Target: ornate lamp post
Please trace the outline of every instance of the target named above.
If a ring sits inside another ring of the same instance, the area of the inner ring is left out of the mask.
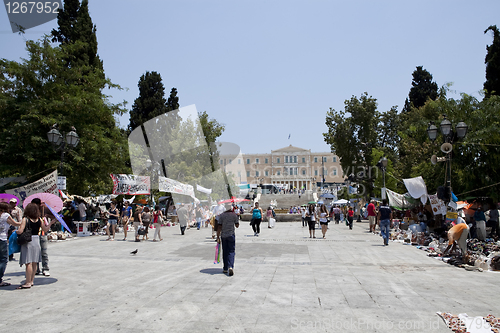
[[[53,145],[56,150],[61,150],[60,175],[62,176],[64,172],[64,159],[66,150],[72,148],[76,148],[80,140],[80,139],[76,131],[75,127],[71,127],[71,131],[69,133],[63,132],[62,134],[59,132],[57,124],[54,124],[51,129],[47,134],[49,142]]]
[[[468,127],[462,120],[455,126],[455,130],[453,130],[451,121],[447,119],[446,115],[443,115],[444,118],[440,124],[440,130],[443,137],[443,143],[440,148],[442,152],[446,154],[446,157],[438,157],[434,154],[431,158],[432,164],[445,161],[446,163],[445,179],[444,192],[442,196],[443,201],[447,204],[451,199],[451,153],[453,149],[453,143],[456,141],[465,137],[467,133]],[[434,122],[430,122],[427,129],[427,133],[430,140],[434,142],[438,134],[438,129],[434,124]],[[440,192],[438,188],[438,193]]]

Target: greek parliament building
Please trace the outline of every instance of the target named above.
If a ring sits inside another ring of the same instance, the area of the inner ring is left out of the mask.
[[[257,154],[240,154],[236,156],[219,155],[219,162],[229,176],[231,176],[236,184],[249,184],[254,186],[262,184],[271,184],[277,186],[278,188],[291,189],[295,188],[300,189],[311,190],[317,187],[344,184],[344,179],[338,157],[334,153],[328,152],[322,152],[314,153],[309,150],[291,146],[271,151],[271,153]]]

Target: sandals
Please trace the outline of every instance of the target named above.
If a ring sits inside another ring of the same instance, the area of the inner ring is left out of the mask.
[[[17,289],[30,289],[31,287],[31,285],[21,285],[16,288]]]
[[[12,285],[11,284],[7,282],[1,282],[0,285],[0,287],[4,287]]]

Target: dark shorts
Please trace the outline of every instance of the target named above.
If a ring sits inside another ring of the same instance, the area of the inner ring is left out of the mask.
[[[311,220],[307,221],[308,222],[309,230],[314,230],[315,228],[316,221],[309,221]]]
[[[320,222],[320,225],[328,225],[329,222]]]

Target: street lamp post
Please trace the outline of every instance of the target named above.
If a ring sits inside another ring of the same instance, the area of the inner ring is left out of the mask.
[[[446,205],[448,204],[451,199],[451,194],[452,190],[451,185],[451,153],[453,149],[453,143],[457,140],[464,138],[467,133],[468,127],[462,120],[455,126],[455,130],[453,130],[451,121],[447,119],[446,115],[443,115],[444,118],[440,124],[440,130],[443,137],[443,143],[440,149],[446,154],[446,158],[439,158],[434,155],[431,159],[431,163],[435,164],[442,161],[446,162],[445,178],[444,193],[442,198]],[[438,129],[434,124],[434,122],[430,122],[428,126],[427,133],[430,140],[434,142],[438,134]]]
[[[382,157],[377,164],[377,168],[378,167],[382,170],[383,174],[383,187],[381,191],[381,200],[386,199],[386,195],[385,176],[386,170],[388,163],[388,161],[386,157]]]
[[[153,197],[153,181],[155,181],[158,185],[158,189],[159,191],[159,181],[158,179],[162,171],[165,178],[166,176],[166,172],[165,163],[164,159],[161,159],[161,163],[150,161],[152,160],[148,158],[146,161],[146,168],[150,170],[151,175],[150,179],[151,185],[150,196],[151,202],[154,202]],[[168,205],[167,208],[168,210]]]
[[[69,133],[63,132],[62,134],[59,132],[57,124],[54,124],[51,129],[47,134],[49,142],[53,145],[56,150],[61,150],[60,172],[60,176],[62,176],[64,172],[64,161],[66,149],[71,148],[76,148],[80,140],[75,128],[76,127],[71,127],[71,131]]]

